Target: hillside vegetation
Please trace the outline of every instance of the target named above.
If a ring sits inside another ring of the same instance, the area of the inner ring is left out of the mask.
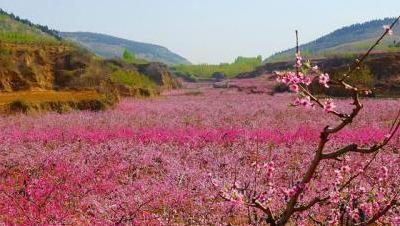
[[[169,65],[182,64],[191,64],[188,60],[177,54],[172,52],[164,47],[152,44],[138,42],[124,39],[108,35],[95,33],[85,32],[62,32],[61,36],[67,39],[77,43],[85,47],[91,51],[105,58],[120,58],[123,54],[125,50],[128,50],[134,52],[138,58],[142,58],[149,61],[156,62],[161,62]]]
[[[349,57],[354,56],[366,51],[377,38],[382,34],[384,25],[391,24],[395,18],[386,18],[379,20],[375,20],[359,24],[356,24],[342,28],[308,43],[300,46],[301,51],[303,56],[315,59],[337,57]],[[395,52],[400,51],[400,37],[398,32],[397,32],[400,26],[396,25],[394,29],[395,32],[393,36],[386,37],[375,50],[375,53],[386,52]],[[288,61],[293,59],[295,49],[293,48],[275,54],[266,60],[267,63]]]
[[[240,57],[236,58],[234,62],[229,64],[230,63],[223,63],[216,65],[209,64],[189,65],[179,65],[172,68],[178,72],[178,73],[189,78],[198,77],[203,78],[207,78],[211,77],[215,73],[222,73],[228,77],[233,77],[241,73],[248,72],[254,70],[258,66],[262,65],[262,56],[256,57]]]
[[[48,28],[47,26],[37,25],[27,20],[6,12],[0,9],[0,41],[6,42],[21,43],[45,43],[47,44],[51,43],[56,44],[62,39],[58,36],[57,31]]]

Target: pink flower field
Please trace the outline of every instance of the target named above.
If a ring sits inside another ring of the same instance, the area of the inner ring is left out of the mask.
[[[353,222],[362,222],[380,212],[397,195],[400,176],[399,138],[397,134],[384,149],[372,155],[351,153],[321,163],[310,183],[304,185],[298,183],[311,161],[318,144],[321,131],[326,125],[334,124],[338,119],[321,109],[293,107],[288,105],[294,100],[290,94],[278,94],[274,96],[263,94],[248,94],[228,89],[212,89],[210,84],[202,87],[172,91],[154,99],[125,99],[114,109],[96,113],[86,112],[73,112],[66,114],[53,113],[0,117],[0,224],[11,225],[253,225],[264,217],[262,212],[247,205],[248,196],[240,191],[251,190],[258,194],[257,200],[270,208],[273,215],[277,216],[298,187],[305,190],[299,198],[299,203],[308,203],[316,197],[330,197],[329,201],[318,203],[303,211],[300,204],[290,221],[290,225],[313,225],[320,221],[335,225],[336,215],[344,216]],[[352,124],[333,136],[327,144],[326,150],[333,150],[352,143],[362,146],[372,144],[386,137],[400,107],[397,99],[363,99],[364,108]],[[395,205],[378,220],[382,224],[400,225],[400,209]],[[350,111],[349,99],[335,100],[338,110]],[[356,174],[360,174],[342,190],[343,183]],[[190,95],[193,90],[199,91],[194,95]]]

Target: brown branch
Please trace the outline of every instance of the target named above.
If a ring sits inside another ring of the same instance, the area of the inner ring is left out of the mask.
[[[310,182],[318,167],[320,162],[322,159],[322,153],[324,148],[326,144],[329,140],[328,138],[329,134],[326,131],[328,127],[326,127],[320,136],[320,141],[318,147],[318,148],[310,165],[302,179],[301,183],[306,184]],[[291,217],[295,211],[295,206],[301,193],[303,192],[303,188],[299,188],[297,192],[291,197],[287,204],[285,209],[280,217],[279,222],[278,220],[278,225],[285,225]]]
[[[311,201],[307,204],[296,207],[295,210],[297,212],[302,212],[307,210],[314,206],[314,205],[322,203],[329,201],[330,197],[331,196],[326,196],[325,198],[317,197],[316,197]],[[343,190],[350,185],[351,182],[363,173],[360,172],[350,177],[338,190],[339,192]],[[374,156],[373,156],[363,168],[363,172],[368,169],[368,168],[376,158],[376,157],[379,152],[375,152]]]
[[[363,107],[359,99],[359,91],[357,88],[350,85],[341,80],[340,83],[343,87],[352,91],[352,95],[353,103],[354,107],[351,114],[347,117],[343,119],[341,123],[335,127],[331,128],[328,126],[324,128],[323,132],[321,132],[320,141],[317,149],[313,159],[310,165],[302,179],[301,183],[306,184],[310,182],[318,167],[320,163],[320,161],[327,158],[323,153],[326,144],[329,140],[329,135],[336,133],[340,131],[348,125],[352,123],[353,119],[357,116]],[[285,225],[289,220],[296,209],[295,207],[298,201],[299,196],[303,192],[303,188],[300,188],[290,199],[287,204],[285,208],[278,221],[277,225]],[[336,158],[342,154],[352,151],[364,153],[371,153],[381,148],[387,144],[394,133],[392,133],[390,138],[383,141],[381,145],[374,146],[369,149],[359,149],[357,145],[350,145],[346,148],[335,153],[331,154],[332,158]],[[386,30],[385,32],[360,60],[357,61],[355,66],[352,67],[358,68],[363,62],[370,54],[371,52],[388,33],[390,31]],[[299,53],[298,38],[298,33],[296,30],[296,53]],[[392,23],[391,28],[400,20],[400,16]],[[356,69],[351,69],[349,73],[343,77],[345,77],[353,73]],[[398,129],[399,123],[395,131]],[[297,73],[298,76],[298,69],[296,69]],[[315,100],[319,100],[316,97]]]
[[[299,43],[298,30],[295,31],[296,35],[296,54],[299,54]]]
[[[324,225],[324,223],[315,219],[312,215],[309,214],[308,217],[309,218],[316,224],[319,225]]]
[[[353,107],[352,113],[348,116],[350,117],[345,118],[340,124],[333,128],[329,128],[325,131],[330,134],[331,134],[339,132],[341,130],[349,124],[350,124],[354,121],[353,120],[359,113],[363,107],[364,106],[360,103],[359,96],[357,90],[357,88],[352,88],[353,90],[353,96],[352,94],[354,109]]]
[[[400,108],[399,110],[396,117],[391,126],[390,131],[391,133],[395,128],[396,124],[398,124],[398,120],[400,119]]]
[[[295,212],[301,212],[305,211],[309,209],[315,205],[320,203],[328,201],[330,197],[329,196],[324,198],[317,197],[315,198],[307,204],[306,205],[302,205],[298,207],[295,208]]]
[[[300,196],[304,191],[304,185],[310,182],[315,174],[321,161],[325,159],[338,159],[338,157],[349,152],[357,152],[367,154],[376,152],[374,159],[378,151],[388,143],[400,127],[400,111],[393,124],[390,132],[390,136],[385,138],[382,142],[369,148],[359,148],[357,144],[352,144],[332,153],[324,154],[323,152],[331,134],[337,133],[353,122],[353,119],[357,117],[363,106],[360,102],[359,95],[360,89],[345,82],[344,79],[348,77],[358,69],[372,51],[389,32],[387,29],[378,40],[370,48],[364,55],[351,66],[349,72],[343,75],[343,79],[342,79],[336,83],[348,90],[351,90],[354,107],[350,115],[339,113],[335,111],[331,112],[330,113],[340,117],[342,119],[341,123],[334,127],[326,126],[320,135],[320,141],[316,150],[312,161],[302,178],[301,183],[296,192],[289,200],[286,205],[286,206],[277,220],[274,220],[272,213],[269,208],[266,208],[255,200],[251,205],[267,214],[267,222],[275,226],[286,225],[294,213],[307,210],[318,203],[324,202],[329,200],[329,197],[322,198],[316,197],[308,204],[296,207],[296,205]],[[310,93],[307,89],[302,86],[300,86],[305,94],[320,107],[324,107],[320,100]],[[374,222],[386,213],[391,207],[387,207],[379,213],[368,222]],[[340,188],[343,189],[351,183],[359,174],[353,176]],[[299,54],[298,32],[296,29],[296,54]],[[390,27],[391,30],[400,19],[400,15],[392,24]],[[299,76],[299,69],[296,64],[296,75]],[[373,160],[366,165],[367,168]],[[395,201],[391,206],[396,205]],[[393,131],[394,124],[396,125]]]
[[[353,152],[367,154],[373,153],[378,151],[382,148],[387,145],[400,128],[400,121],[397,120],[396,124],[394,127],[393,131],[391,131],[389,136],[384,138],[384,140],[379,143],[372,146],[373,147],[365,148],[359,148],[357,144],[352,144],[345,147],[334,152],[326,154],[323,154],[322,157],[324,159],[334,159],[348,153],[349,152]]]
[[[352,181],[362,174],[362,172],[360,172],[352,176],[340,187],[338,191],[339,191],[339,192],[343,190],[348,186],[349,186]],[[375,159],[379,152],[376,152],[372,158],[370,160],[363,168],[363,172],[367,170],[368,168],[372,163]]]
[[[271,226],[275,226],[277,225],[272,213],[272,210],[271,212],[270,208],[263,206],[259,201],[255,200],[254,200],[252,205],[249,206],[252,206],[261,210],[267,215],[266,222],[270,224]]]
[[[301,87],[302,91],[305,95],[309,96],[311,100],[315,102],[320,108],[324,108],[324,106],[320,100],[312,94],[305,88],[301,85],[298,86]],[[344,119],[349,117],[348,115],[341,113],[340,113],[336,111],[331,111],[327,113],[329,113],[339,117],[340,118]]]
[[[356,60],[350,67],[350,69],[348,73],[343,75],[343,77],[340,81],[340,82],[344,81],[344,79],[348,77],[358,69],[369,55],[370,55],[372,51],[381,41],[389,32],[389,29],[387,29],[368,50],[361,58]],[[400,19],[400,16],[396,18],[390,26],[390,29],[394,29],[393,28]]]

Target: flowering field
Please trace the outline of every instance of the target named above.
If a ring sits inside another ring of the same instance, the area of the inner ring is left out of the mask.
[[[320,109],[288,107],[293,97],[287,94],[271,95],[246,94],[228,89],[214,89],[204,84],[194,94],[189,90],[177,90],[155,99],[125,99],[114,109],[99,113],[75,112],[66,114],[20,115],[0,118],[0,224],[13,225],[226,225],[247,225],[251,222],[257,222],[256,216],[263,217],[262,213],[245,205],[245,199],[231,186],[240,187],[256,184],[255,190],[262,194],[261,200],[270,207],[274,215],[278,215],[310,162],[318,143],[321,130],[328,124],[335,122],[335,118]],[[322,163],[312,181],[306,185],[305,191],[299,200],[304,204],[316,196],[329,196],[332,200],[295,213],[290,223],[312,225],[318,220],[335,224],[332,216],[345,210],[350,221],[359,222],[372,216],[386,205],[397,192],[400,175],[400,158],[397,148],[400,144],[397,135],[386,148],[375,155],[352,154]],[[400,106],[398,100],[382,99],[363,99],[365,108],[351,126],[334,135],[328,144],[328,150],[352,143],[363,145],[370,144],[385,137]],[[381,223],[400,225],[400,210],[394,206],[380,219]],[[334,100],[339,110],[350,110],[349,100]],[[344,190],[336,189],[356,173],[361,173]]]

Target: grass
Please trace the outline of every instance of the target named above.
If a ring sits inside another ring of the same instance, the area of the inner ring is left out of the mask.
[[[4,14],[0,14],[0,41],[4,42],[13,43],[28,43],[32,44],[41,43],[46,43],[55,44],[60,42],[56,38],[42,31],[36,27],[25,24],[19,21],[14,20],[9,16]]]
[[[21,92],[0,93],[0,106],[4,106],[16,101],[20,101],[31,104],[38,104],[46,102],[53,102],[51,101],[64,102],[72,101],[76,102],[84,100],[89,100],[100,99],[101,95],[95,91],[19,91]]]
[[[111,79],[113,82],[120,83],[126,85],[130,87],[139,88],[156,88],[156,84],[149,78],[147,76],[143,75],[136,71],[129,71],[117,70],[111,75]]]
[[[189,96],[197,96],[205,94],[201,91],[199,90],[193,90],[191,91],[185,92],[184,95]]]
[[[5,42],[16,43],[49,43],[56,44],[60,42],[55,39],[55,38],[48,36],[24,32],[0,32],[0,40]]]

